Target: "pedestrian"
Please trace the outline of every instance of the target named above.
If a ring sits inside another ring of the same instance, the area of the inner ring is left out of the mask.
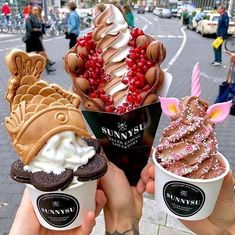
[[[32,6],[31,9],[30,14],[26,21],[26,34],[23,38],[23,40],[26,44],[26,53],[35,52],[42,55],[42,56],[46,58],[47,61],[46,70],[48,74],[55,71],[55,69],[51,67],[46,53],[42,43],[42,31],[43,31],[42,27],[42,23],[39,17],[39,11],[38,6]]]
[[[195,20],[198,25],[198,22],[202,20],[205,14],[204,15],[203,8],[201,8],[201,10],[196,14],[195,19]]]
[[[134,16],[132,12],[131,13],[131,9],[129,5],[124,5],[123,9],[124,17],[129,27],[134,28]]]
[[[2,13],[5,17],[8,23],[10,15],[11,14],[11,10],[9,6],[7,1],[3,4],[2,9]]]
[[[24,7],[23,14],[25,19],[27,19],[30,13],[30,4],[28,4]]]
[[[67,30],[66,35],[67,33],[67,38],[70,39],[69,46],[70,50],[75,45],[77,41],[77,37],[79,36],[80,32],[80,18],[76,11],[77,5],[76,6],[75,2],[70,2],[68,3],[68,7],[70,11],[70,13],[67,22]]]
[[[46,34],[46,27],[48,27],[46,23],[45,22],[44,17],[42,15],[42,9],[39,5],[38,8],[38,16],[40,21],[42,25],[42,31],[41,42],[43,39],[43,34]],[[53,72],[57,70],[56,69],[51,67],[56,63],[55,61],[51,61],[48,57],[46,51],[45,53],[45,48],[44,51],[41,52],[41,53],[47,60],[47,65],[46,70],[47,68],[47,73]]]
[[[216,31],[217,37],[222,37],[223,39],[223,40],[227,37],[227,33],[229,25],[229,18],[225,8],[223,5],[220,5],[217,9],[217,11],[220,15],[218,22],[217,29],[217,33]],[[217,48],[213,48],[214,50],[214,61],[211,63],[216,66],[217,66],[221,65],[222,61],[222,44],[216,49]]]

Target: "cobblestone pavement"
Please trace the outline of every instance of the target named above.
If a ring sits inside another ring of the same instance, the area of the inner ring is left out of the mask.
[[[226,77],[226,68],[212,68],[208,63],[212,55],[207,53],[203,53],[213,39],[205,39],[193,32],[186,32],[188,40],[181,55],[175,63],[170,67],[168,71],[173,74],[173,81],[168,96],[181,97],[189,94],[190,88],[190,80],[193,64],[197,61],[202,61],[202,87],[203,97],[213,103],[219,83]],[[0,234],[7,234],[20,201],[24,186],[11,180],[9,176],[9,172],[11,164],[17,157],[11,146],[11,142],[3,125],[4,119],[9,113],[8,105],[5,100],[5,93],[7,84],[10,74],[4,62],[4,57],[7,51],[4,47],[0,51],[0,58],[2,62],[0,64],[0,121],[1,125],[0,134],[0,225]],[[140,227],[141,235],[172,235],[184,235],[191,233],[175,219],[160,211],[154,200],[146,197]],[[68,49],[68,41],[61,37],[55,39],[45,40],[45,47],[51,59],[56,61],[55,67],[58,71],[49,75],[43,72],[42,78],[48,82],[57,83],[67,89],[70,85],[70,79],[64,70],[62,58]],[[170,22],[166,20],[160,22],[157,26],[162,28],[157,28],[161,34],[161,39],[164,43],[168,51],[167,58],[163,65],[163,69],[167,67],[176,53],[182,42],[183,39],[178,20],[172,20],[173,23],[167,29],[163,29],[165,22]],[[234,139],[235,133],[233,126],[235,121],[234,117],[229,117],[224,124],[222,124],[217,128],[220,150],[228,159],[234,172],[235,170],[235,143]],[[150,23],[151,16],[147,14],[144,18],[148,21],[144,23],[142,18],[137,17],[137,22],[141,26],[148,25],[147,32],[154,34],[155,27]],[[92,234],[97,235],[103,234],[105,228],[102,213],[97,219],[97,224]],[[156,145],[163,128],[167,125],[168,120],[162,117],[156,137],[155,142]],[[16,46],[24,50],[24,46],[19,39],[9,37],[12,41],[16,40],[14,45],[6,47],[12,47]],[[225,67],[229,60],[224,56]],[[168,37],[172,33],[178,37]],[[202,39],[207,46],[202,45]],[[0,34],[0,47],[2,39]],[[168,35],[165,39],[163,35]],[[176,32],[176,26],[178,31]]]

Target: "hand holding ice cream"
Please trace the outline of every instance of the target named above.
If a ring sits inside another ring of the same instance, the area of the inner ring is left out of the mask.
[[[66,91],[57,85],[53,84],[49,85],[30,73],[32,69],[26,69],[28,64],[32,66],[41,65],[39,69],[43,69],[43,58],[37,55],[28,55],[20,50],[12,50],[6,57],[7,64],[13,75],[9,83],[7,94],[7,99],[10,103],[11,112],[10,116],[6,118],[5,125],[12,139],[13,146],[19,156],[20,160],[15,161],[12,165],[11,170],[11,177],[16,181],[22,183],[26,183],[32,199],[32,202],[39,220],[45,227],[52,229],[61,230],[70,229],[79,226],[83,221],[86,212],[95,208],[96,179],[104,175],[107,170],[107,166],[106,159],[100,155],[97,141],[91,138],[86,128],[82,115],[78,109],[80,102],[80,98],[75,94]]]
[[[178,218],[186,220],[199,220],[207,217],[212,213],[221,186],[224,178],[228,174],[229,168],[229,164],[223,155],[218,152],[218,146],[215,133],[215,124],[224,121],[230,112],[231,102],[216,104],[209,106],[207,102],[201,98],[200,77],[200,71],[199,66],[197,63],[193,69],[192,80],[192,94],[179,100],[175,98],[160,98],[161,106],[164,114],[171,118],[169,126],[164,129],[159,145],[153,150],[153,160],[156,166],[155,175],[155,182],[157,189],[155,193],[155,198],[161,208],[169,214]],[[140,181],[139,187],[143,189],[143,185]]]

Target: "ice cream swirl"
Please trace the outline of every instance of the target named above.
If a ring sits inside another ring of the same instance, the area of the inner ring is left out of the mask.
[[[80,166],[87,164],[88,162],[96,153],[94,147],[90,146],[73,132],[71,131],[65,131],[60,133],[56,134],[50,138],[43,148],[38,152],[37,156],[27,165],[25,165],[24,170],[26,170],[35,173],[33,172],[43,171],[47,173],[53,172],[54,174],[58,174],[62,173],[66,169],[72,169],[75,171]]]
[[[107,4],[105,10],[96,17],[94,22],[95,26],[93,33],[93,39],[96,45],[96,47],[102,49],[102,53],[101,57],[103,58],[104,62],[104,70],[105,72],[118,77],[121,77],[128,72],[128,67],[125,62],[125,58],[129,55],[130,46],[128,46],[128,42],[130,41],[131,37],[130,31],[126,22],[120,10],[111,4]],[[119,89],[115,93],[119,91],[127,89],[127,86],[120,81]],[[111,95],[115,92],[111,91]]]
[[[163,136],[160,141],[160,144],[157,149],[158,160],[164,168],[178,175],[193,178],[213,178],[223,173],[224,169],[222,165],[217,159],[217,140],[216,140],[214,124],[210,121],[207,113],[208,105],[205,101],[200,98],[193,96],[183,98],[180,103],[179,106],[178,114],[172,118],[170,125],[164,129]]]

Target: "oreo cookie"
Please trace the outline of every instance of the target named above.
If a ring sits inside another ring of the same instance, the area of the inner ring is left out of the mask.
[[[74,173],[75,176],[77,176],[77,180],[82,182],[85,181],[94,180],[103,176],[107,171],[108,167],[107,162],[104,156],[97,154],[96,154],[89,160],[87,164],[79,167],[77,169]]]
[[[26,171],[23,169],[24,165],[22,161],[20,160],[18,160],[12,163],[14,164],[11,165],[11,169],[10,174],[11,178],[16,181],[22,183],[31,183],[30,176],[31,173],[27,171]]]
[[[66,170],[61,173],[62,174],[47,173],[42,171],[33,173],[30,176],[31,182],[33,186],[39,190],[48,192],[51,191],[55,191],[60,189],[63,190],[69,186],[73,179],[73,170],[71,169],[66,169]]]
[[[100,153],[101,149],[100,143],[95,139],[91,138],[83,138],[83,139],[87,144],[89,146],[95,147],[94,148],[96,152],[96,153]]]

